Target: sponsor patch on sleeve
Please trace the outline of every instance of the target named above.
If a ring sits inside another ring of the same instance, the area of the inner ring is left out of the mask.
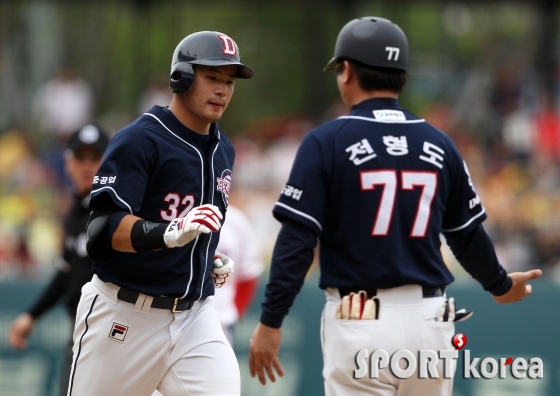
[[[281,193],[282,194],[295,200],[298,201],[300,200],[302,193],[303,195],[303,190],[294,187],[286,184]]]

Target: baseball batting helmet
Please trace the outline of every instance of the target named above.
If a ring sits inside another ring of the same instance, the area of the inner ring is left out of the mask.
[[[351,59],[369,66],[391,68],[403,70],[407,70],[408,64],[408,46],[407,39],[403,31],[395,24],[387,19],[376,17],[361,17],[353,20],[347,23],[341,30],[338,36],[335,46],[334,56],[327,64],[324,68],[324,71],[334,69],[337,63],[342,59]]]
[[[228,36],[222,33],[213,31],[200,31],[192,34],[184,38],[177,46],[173,55],[171,67],[169,87],[173,93],[182,93],[189,89],[192,84],[194,77],[193,64],[212,66],[237,65],[238,70],[237,77],[247,79],[253,77],[253,71],[248,67],[240,63],[240,58],[239,49],[236,43]]]

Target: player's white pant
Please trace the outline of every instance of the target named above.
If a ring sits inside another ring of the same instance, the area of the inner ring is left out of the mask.
[[[197,301],[191,310],[174,314],[169,310],[143,307],[139,304],[132,304],[117,299],[118,286],[103,282],[95,276],[91,282],[83,286],[74,333],[73,362],[69,386],[68,396],[149,396],[157,388],[164,396],[240,395],[240,375],[237,360],[231,347],[224,336],[210,297],[201,303]]]
[[[326,293],[327,300],[322,317],[321,335],[324,363],[323,373],[326,396],[360,395],[391,396],[448,396],[452,394],[453,379],[443,379],[443,360],[438,361],[437,369],[440,379],[420,379],[417,371],[406,379],[400,379],[392,374],[388,367],[379,371],[379,379],[370,378],[370,363],[367,359],[368,372],[362,379],[354,379],[354,371],[358,368],[356,364],[356,354],[363,349],[368,349],[368,357],[374,350],[383,349],[391,356],[397,350],[408,349],[418,358],[417,350],[453,350],[451,343],[454,332],[454,322],[436,322],[435,318],[440,308],[445,301],[445,297],[422,298],[422,289],[415,284],[391,289],[378,290],[378,297],[380,301],[380,316],[378,320],[341,320],[335,318],[336,308],[341,301],[338,289],[329,288]],[[456,367],[453,360],[453,374]]]

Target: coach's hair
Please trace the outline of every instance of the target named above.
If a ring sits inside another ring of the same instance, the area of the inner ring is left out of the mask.
[[[343,68],[343,61],[347,60],[357,76],[360,87],[365,91],[382,90],[390,90],[400,93],[407,81],[407,71],[397,69],[368,66],[364,64],[351,59],[341,59],[336,68],[337,73],[341,72]]]

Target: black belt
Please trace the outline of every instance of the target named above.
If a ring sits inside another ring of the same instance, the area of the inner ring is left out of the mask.
[[[443,296],[444,288],[440,287],[430,287],[422,286],[422,290],[423,298],[439,297]],[[353,292],[356,293],[360,290],[345,288],[338,288],[341,297],[348,295]],[[360,289],[366,291],[369,298],[377,295],[377,288],[371,289]]]
[[[190,310],[196,301],[189,301],[177,298],[167,297],[154,297],[151,306],[153,308],[164,309],[168,309],[175,313],[182,312],[188,310]],[[138,298],[140,293],[130,290],[121,287],[118,292],[117,296],[120,300],[131,303],[135,304]]]

